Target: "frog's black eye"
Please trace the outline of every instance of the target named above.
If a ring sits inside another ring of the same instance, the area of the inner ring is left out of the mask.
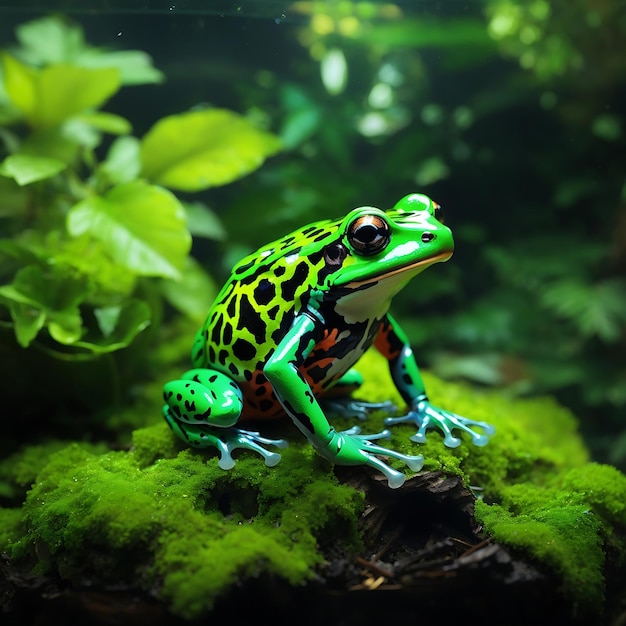
[[[391,237],[391,233],[387,223],[380,215],[362,215],[353,221],[349,226],[347,232],[348,241],[357,254],[367,256],[375,254],[381,251],[389,244]]]
[[[334,243],[329,245],[325,249],[324,254],[325,262],[330,266],[341,266],[348,253],[346,247],[340,243]]]
[[[443,211],[440,205],[434,202],[433,203],[434,207],[434,211],[433,215],[439,222],[444,223],[444,218]]]

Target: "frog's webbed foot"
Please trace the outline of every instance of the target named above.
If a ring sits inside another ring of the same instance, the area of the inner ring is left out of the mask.
[[[230,428],[226,434],[215,438],[220,442],[216,446],[220,455],[218,463],[219,467],[226,470],[230,469],[234,466],[235,462],[231,454],[235,449],[248,449],[256,452],[263,457],[266,466],[271,467],[275,466],[281,459],[281,455],[276,452],[272,452],[263,447],[263,445],[271,445],[281,448],[287,447],[288,443],[283,439],[271,439],[261,436],[259,432],[248,431],[234,428]]]
[[[363,464],[374,468],[381,472],[387,479],[389,487],[394,489],[402,486],[406,479],[405,475],[391,467],[376,455],[392,457],[401,460],[413,471],[417,472],[423,467],[424,459],[422,455],[413,456],[403,454],[393,450],[377,445],[373,441],[389,437],[391,433],[387,429],[379,433],[367,434],[360,434],[359,426],[355,426],[345,431],[335,433],[331,441],[325,448],[319,451],[324,457],[339,465],[356,465]]]
[[[384,423],[388,426],[403,423],[412,423],[418,426],[418,431],[409,438],[416,443],[424,443],[426,439],[426,431],[431,428],[437,428],[443,433],[445,445],[452,448],[458,447],[461,443],[461,439],[453,435],[453,430],[458,429],[470,435],[475,446],[484,446],[489,442],[489,438],[495,433],[495,428],[486,422],[469,419],[443,409],[433,406],[426,400],[422,400],[417,403],[415,408],[411,409],[408,414],[398,417],[387,418]],[[473,427],[481,428],[483,433],[476,432]]]
[[[396,406],[392,401],[376,402],[369,402],[356,399],[349,396],[339,396],[337,397],[325,398],[319,401],[323,407],[326,414],[339,417],[356,417],[362,421],[366,420],[371,412],[381,410],[388,412],[392,412],[396,410]]]
[[[232,452],[237,449],[249,449],[262,456],[266,465],[270,467],[274,466],[280,461],[281,455],[276,452],[272,452],[266,449],[264,445],[272,445],[279,448],[284,448],[289,444],[283,439],[270,439],[262,436],[257,432],[248,431],[236,428],[217,428],[202,424],[190,424],[179,420],[170,415],[167,405],[163,411],[165,419],[177,436],[191,446],[198,448],[216,447],[219,456],[218,465],[223,470],[231,469],[236,464],[232,456]]]

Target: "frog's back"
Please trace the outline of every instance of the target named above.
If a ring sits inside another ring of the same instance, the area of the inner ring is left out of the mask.
[[[319,272],[325,267],[322,241],[335,233],[341,220],[318,222],[293,232],[245,257],[233,269],[232,274],[219,293],[194,344],[192,359],[195,367],[210,367],[228,374],[241,384],[249,381],[258,373],[291,325],[295,313],[306,304],[311,288],[317,284]],[[314,252],[309,251],[310,245],[319,243]]]

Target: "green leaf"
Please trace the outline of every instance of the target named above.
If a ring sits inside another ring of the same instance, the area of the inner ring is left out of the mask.
[[[83,348],[97,354],[112,352],[128,346],[138,334],[147,328],[151,322],[151,310],[147,302],[136,299],[129,299],[119,306],[95,309],[94,314],[98,322],[98,332],[91,328],[79,341],[75,342],[74,346]]]
[[[65,169],[66,165],[63,161],[57,159],[39,156],[32,156],[24,154],[15,154],[6,158],[0,165],[0,175],[12,178],[21,186],[27,185],[31,183],[53,177],[60,172]]]
[[[123,85],[134,85],[158,83],[164,81],[164,74],[153,66],[151,57],[143,51],[132,50],[111,52],[93,48],[86,51],[77,59],[77,63],[83,67],[96,68],[117,68],[120,73],[120,80]]]
[[[141,170],[140,151],[140,147],[139,140],[131,136],[118,138],[113,142],[101,167],[112,183],[120,183],[129,182],[137,178]]]
[[[32,127],[50,128],[77,114],[100,106],[114,94],[120,87],[119,71],[115,68],[92,69],[66,64],[57,64],[48,66],[40,70],[28,67],[10,55],[4,54],[2,58],[5,77],[5,85],[7,93],[12,102],[22,113]]]
[[[22,47],[20,51],[22,58],[33,64],[44,64],[70,62],[74,60],[79,53],[86,48],[81,27],[55,16],[42,17],[20,25],[16,29],[16,36]]]
[[[88,233],[94,238],[102,242],[109,253],[117,262],[140,275],[178,278],[191,245],[191,238],[186,226],[184,210],[176,197],[167,190],[138,181],[121,184],[114,188],[103,197],[93,196],[78,203],[68,212],[67,227],[71,235],[76,236]]]
[[[211,109],[166,117],[157,122],[144,137],[141,144],[142,174],[148,179],[173,189],[184,191],[196,191],[229,183],[240,178],[258,168],[266,158],[280,150],[280,140],[273,135],[257,129],[245,118],[235,113],[220,109]]]
[[[17,272],[12,283],[8,285],[0,286],[0,299],[8,304],[15,327],[16,336],[20,345],[26,348],[46,324],[53,339],[61,343],[69,345],[78,341],[82,331],[82,321],[78,306],[90,292],[86,281],[66,275],[62,270],[54,266],[44,269],[37,265],[30,265]]]
[[[218,289],[214,281],[193,258],[188,257],[181,281],[170,280],[162,282],[162,291],[165,298],[177,309],[191,318],[200,321],[204,320],[210,307],[214,300]]]
[[[48,129],[39,129],[34,131],[27,136],[20,147],[20,153],[43,157],[47,157],[60,160],[67,164],[73,164],[79,155],[80,145],[77,141],[77,135],[75,127],[68,130],[64,124],[59,127]]]
[[[286,116],[280,135],[285,149],[294,149],[312,136],[318,129],[322,120],[322,115],[320,109],[313,107],[299,109],[292,112]]]
[[[626,282],[619,279],[608,279],[598,283],[592,284],[583,283],[574,279],[565,279],[554,282],[542,295],[542,303],[559,315],[572,321],[583,335],[589,337],[595,336],[607,343],[616,342],[623,334],[623,328],[626,321]]]
[[[32,342],[44,325],[46,320],[46,315],[43,310],[35,306],[28,304],[14,301],[9,304],[10,315],[14,322],[14,331],[19,344],[23,347],[27,347]]]
[[[87,68],[115,68],[119,71],[122,84],[131,85],[162,82],[163,74],[152,66],[151,58],[145,52],[132,50],[128,51],[111,51],[93,47],[85,42],[81,27],[56,16],[37,19],[21,25],[16,30],[17,37],[21,45],[19,52],[21,58],[34,65],[45,65],[59,63],[69,63]]]
[[[28,195],[26,190],[20,188],[14,180],[10,180],[2,177],[0,180],[0,218],[20,215],[24,212],[28,202]],[[0,165],[0,170],[2,169],[2,165]]]
[[[218,241],[224,241],[227,235],[224,227],[216,214],[204,204],[200,202],[189,203],[183,201],[183,206],[186,212],[188,229],[193,236],[205,238]]]
[[[115,135],[124,135],[129,134],[132,130],[132,125],[128,120],[121,116],[106,112],[98,111],[90,113],[83,113],[77,118],[81,121],[102,131]]]

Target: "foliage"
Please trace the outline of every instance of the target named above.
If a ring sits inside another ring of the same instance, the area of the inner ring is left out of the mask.
[[[218,239],[223,234],[213,214],[203,203],[193,203],[193,218],[187,221],[185,205],[171,190],[198,191],[232,182],[252,171],[279,148],[278,140],[234,112],[220,109],[203,109],[166,117],[156,122],[142,139],[131,136],[131,123],[121,115],[100,110],[123,86],[159,82],[164,78],[144,53],[136,51],[110,52],[87,45],[80,27],[58,18],[42,18],[17,27],[18,48],[2,53],[0,89],[0,217],[8,237],[0,241],[1,266],[0,307],[11,316],[0,316],[1,325],[13,328],[19,345],[25,348],[37,341],[66,355],[99,354],[123,349],[158,316],[161,296],[172,299],[174,305],[195,316],[208,307],[214,291],[211,279],[189,258],[191,234]],[[143,277],[160,278],[161,282],[146,282]],[[186,298],[177,296],[185,288]]]

